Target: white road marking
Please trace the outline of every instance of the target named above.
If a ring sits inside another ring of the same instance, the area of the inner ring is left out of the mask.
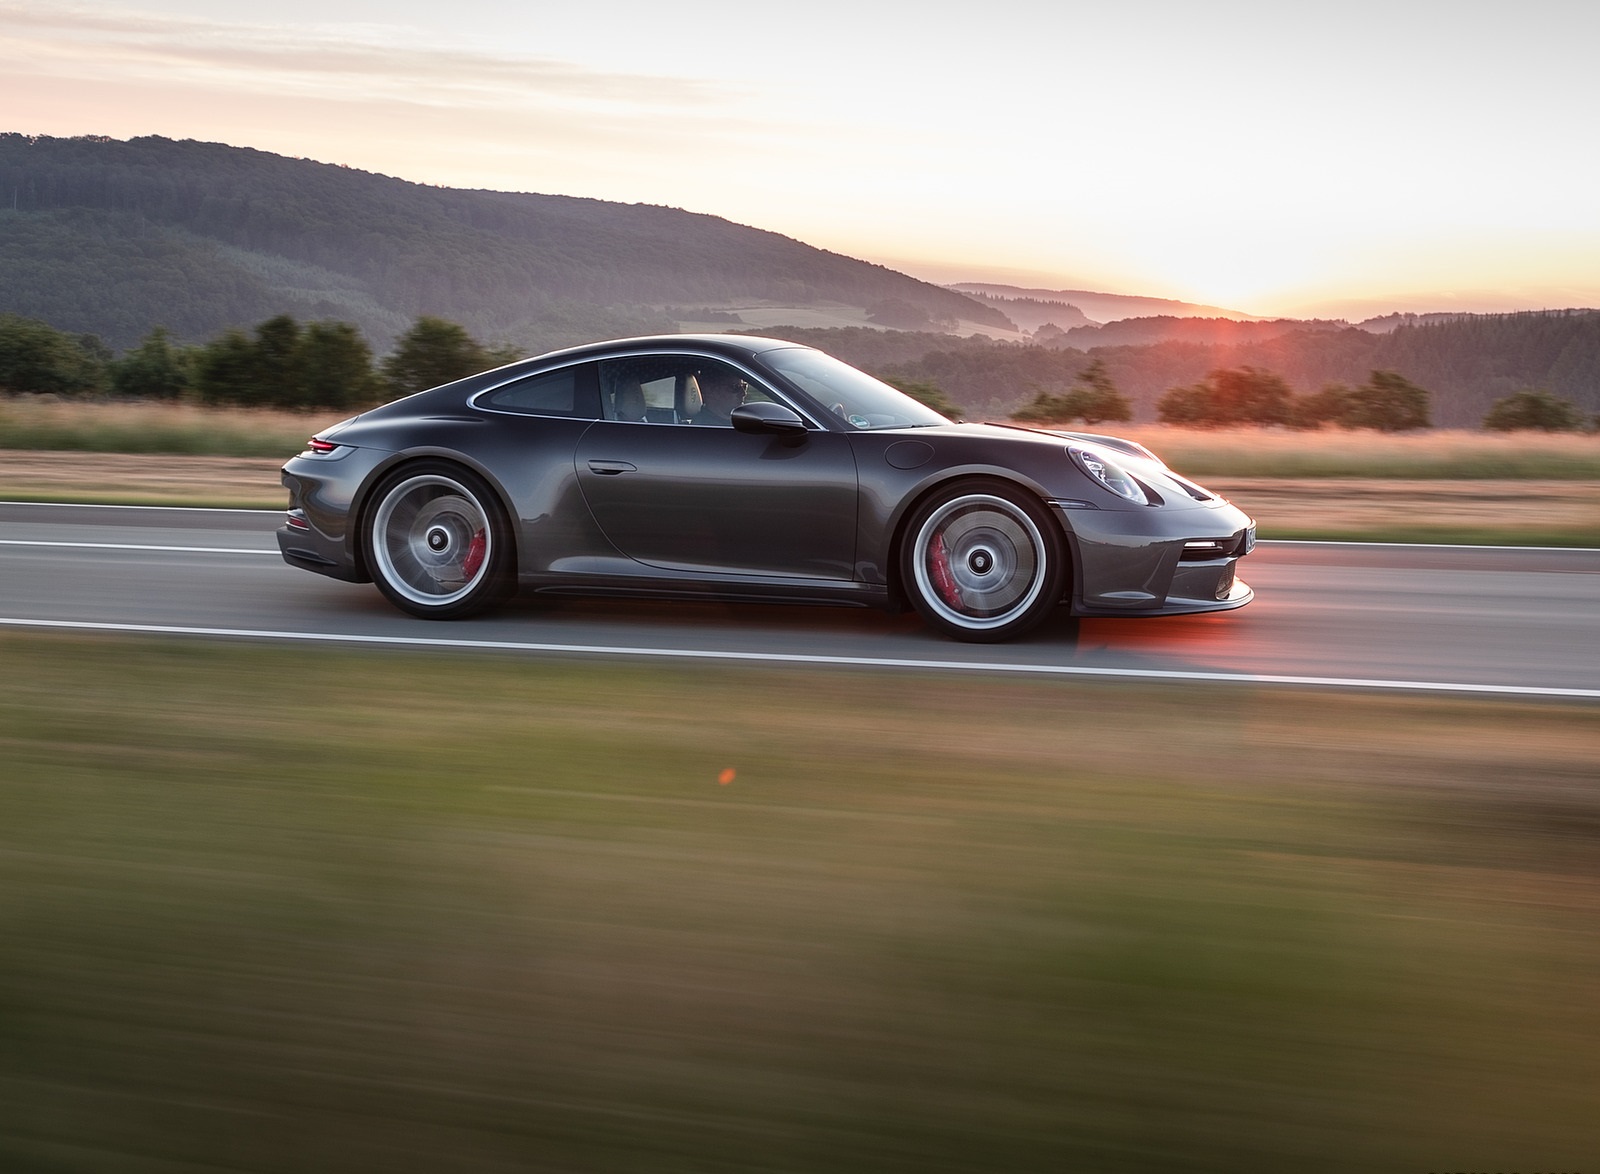
[[[1002,674],[1319,687],[1497,696],[1600,700],[1600,689],[1594,689],[1197,671],[1103,668],[1097,667],[750,652],[325,633],[99,622],[46,620],[0,617],[0,627],[154,635],[171,635],[414,648],[497,651],[843,667],[980,672]]]
[[[59,548],[208,553],[229,554],[281,554],[277,549],[259,548],[222,548],[112,543],[0,539],[0,546],[43,547]]]

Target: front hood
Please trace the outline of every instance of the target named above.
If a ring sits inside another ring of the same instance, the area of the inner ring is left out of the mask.
[[[1050,443],[1075,445],[1100,451],[1113,459],[1147,487],[1155,489],[1166,504],[1172,505],[1221,503],[1227,500],[1214,492],[1174,472],[1155,454],[1137,442],[1113,435],[1007,424],[980,426],[995,431],[1014,435],[1018,432],[1028,433]]]
[[[1039,427],[1023,424],[1006,423],[984,425],[992,429],[1003,429],[1008,433],[1024,432],[1051,439],[1082,442],[1127,457],[1164,464],[1153,452],[1134,441],[1113,435]]]

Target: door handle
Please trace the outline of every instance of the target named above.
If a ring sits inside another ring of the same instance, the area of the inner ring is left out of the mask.
[[[594,474],[612,476],[631,471],[636,471],[636,466],[627,461],[592,459],[587,462],[589,468]]]

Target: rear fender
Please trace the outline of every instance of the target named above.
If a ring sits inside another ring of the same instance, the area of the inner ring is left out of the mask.
[[[458,450],[424,447],[419,447],[393,453],[374,468],[353,497],[350,516],[357,521],[347,531],[346,542],[354,566],[365,582],[371,580],[371,573],[366,564],[364,536],[374,503],[373,493],[394,471],[409,463],[425,460],[441,461],[456,465],[471,472],[484,481],[495,495],[508,536],[516,550],[516,533],[512,520],[517,516],[510,506],[510,497],[503,483],[483,464]]]

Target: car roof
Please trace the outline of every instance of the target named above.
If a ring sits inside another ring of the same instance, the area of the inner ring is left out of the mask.
[[[651,351],[656,350],[670,352],[689,348],[743,357],[748,357],[767,351],[784,348],[803,348],[804,344],[778,339],[757,336],[718,334],[667,334],[616,339],[586,344],[549,352],[520,362],[542,366],[547,363],[580,360],[617,352]]]
[[[581,345],[516,360],[499,367],[405,396],[381,405],[363,414],[374,417],[399,413],[436,410],[444,406],[461,404],[483,390],[568,363],[588,361],[613,355],[622,356],[655,353],[701,352],[749,361],[761,353],[779,349],[813,349],[791,341],[754,336],[717,334],[670,334],[616,339]]]

